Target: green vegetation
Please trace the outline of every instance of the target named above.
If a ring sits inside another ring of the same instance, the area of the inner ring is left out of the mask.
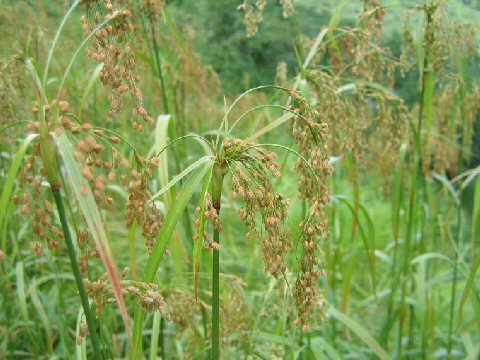
[[[0,284],[0,359],[46,358],[107,359],[478,359],[480,352],[480,86],[479,36],[480,8],[474,1],[444,0],[405,1],[233,0],[128,0],[4,1],[0,5]]]

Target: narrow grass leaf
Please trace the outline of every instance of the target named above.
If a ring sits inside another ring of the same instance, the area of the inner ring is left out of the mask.
[[[351,319],[351,318],[330,306],[328,313],[332,317],[346,326],[360,338],[364,344],[368,346],[371,351],[381,360],[390,360],[391,358],[389,355],[380,345],[368,331],[368,330]]]
[[[84,338],[83,340],[79,345],[76,341],[76,350],[75,352],[76,356],[76,360],[87,360],[86,353],[86,341]],[[83,309],[84,308],[80,307],[77,317],[76,328],[76,338],[77,340],[80,336],[80,326],[82,321],[83,315]]]
[[[53,53],[56,47],[59,37],[64,26],[65,25],[68,18],[72,13],[78,5],[80,2],[80,0],[75,0],[63,18],[55,34],[54,39],[51,46],[50,47],[44,72],[43,77],[42,85],[45,87],[47,83],[47,79],[49,70],[53,55]]]
[[[211,162],[213,158],[213,156],[204,156],[193,163],[180,173],[177,175],[170,181],[161,189],[151,197],[150,201],[154,200],[163,194],[176,184],[191,172],[207,162]]]
[[[204,238],[203,234],[205,227],[205,210],[203,207],[205,203],[205,198],[209,188],[212,176],[213,168],[212,168],[205,177],[202,188],[199,202],[201,210],[200,211],[200,225],[197,229],[197,238],[194,242],[193,249],[193,262],[194,282],[195,296],[198,301],[198,273],[200,264],[201,254],[201,249],[203,248]]]
[[[370,273],[372,280],[374,294],[376,281],[375,270],[376,257],[375,256],[375,231],[374,227],[373,222],[368,212],[362,204],[356,203],[360,209],[364,216],[367,221],[368,236],[353,206],[350,202],[355,203],[355,201],[345,196],[341,195],[334,195],[331,199],[336,199],[343,203],[348,207],[352,214],[355,218],[366,251],[369,258],[369,263]]]
[[[97,65],[92,74],[83,93],[82,98],[80,104],[80,112],[84,112],[83,111],[86,107],[87,99],[88,101],[88,96],[92,90],[98,78],[100,73],[103,68],[104,63],[101,63]]]
[[[324,38],[328,32],[330,28],[323,28],[319,33],[316,38],[307,55],[304,62],[303,67],[305,69],[307,69],[317,52]]]
[[[168,154],[166,149],[168,142],[168,128],[171,117],[170,115],[158,115],[155,131],[155,141],[154,145],[155,153],[158,153],[164,149],[165,149],[160,155],[160,163],[158,169],[158,180],[161,188],[167,185],[169,176],[168,167]],[[164,200],[167,209],[171,200],[167,193]]]
[[[31,288],[31,296],[32,302],[34,306],[42,324],[44,328],[47,339],[47,345],[49,353],[53,353],[53,339],[52,328],[50,322],[49,316],[48,316],[42,303],[35,287]]]
[[[327,359],[334,360],[341,360],[343,359],[341,355],[335,350],[333,346],[328,343],[327,341],[320,337],[317,337],[311,340],[312,345],[311,348],[317,359],[325,359],[325,354],[327,357]]]
[[[205,175],[213,166],[213,161],[211,158],[210,161],[202,163],[196,171],[192,174],[181,188],[176,199],[172,204],[165,218],[163,225],[155,243],[152,253],[147,262],[145,271],[141,280],[148,283],[152,282],[160,264],[162,258],[171,240],[173,233],[180,218],[196,188],[197,184],[202,180]],[[129,357],[136,359],[141,355],[141,348],[142,326],[144,311],[137,303],[135,313],[133,335],[133,350]]]
[[[280,126],[289,120],[294,118],[295,115],[292,113],[285,113],[285,114],[276,119],[261,129],[255,132],[255,133],[248,137],[247,141],[251,141],[255,140],[260,137],[269,132]]]

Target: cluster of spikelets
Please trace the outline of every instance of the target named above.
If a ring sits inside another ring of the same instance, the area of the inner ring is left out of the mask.
[[[133,14],[127,7],[128,2],[124,1],[98,0],[85,0],[86,14],[81,17],[84,31],[84,37],[88,37],[93,32],[94,34],[90,43],[91,48],[87,51],[88,56],[104,65],[99,75],[100,80],[110,91],[108,96],[110,103],[109,117],[116,117],[124,107],[124,97],[128,93],[133,102],[133,128],[140,131],[144,128],[142,123],[137,122],[137,119],[142,119],[149,124],[153,120],[143,105],[143,96],[139,86],[140,78],[136,71],[136,60],[133,46],[129,41],[134,29]]]
[[[124,279],[119,282],[124,295],[131,295],[135,296],[140,306],[148,312],[158,311],[164,318],[170,321],[171,320],[165,300],[158,290],[158,285],[154,283],[146,283],[138,281]],[[107,281],[108,276],[105,272],[95,282],[85,278],[86,291],[89,297],[94,300],[96,312],[99,317],[102,315],[103,308],[108,304],[114,303],[115,299],[112,295],[112,291]],[[129,272],[129,268],[125,268],[122,272],[122,277],[125,278]]]
[[[382,48],[382,28],[385,11],[377,0],[364,1],[364,10],[358,18],[359,27],[353,27],[347,26],[341,29],[330,29],[336,35],[332,41],[322,42],[318,50],[311,60],[310,65],[311,70],[323,63],[328,59],[330,74],[341,74],[342,78],[354,79],[368,82],[372,81],[393,86],[396,68],[400,65],[388,48]],[[301,36],[298,40],[299,45],[307,52],[311,49],[316,40]]]
[[[395,77],[395,72],[398,62],[387,48],[382,48],[381,45],[383,30],[383,21],[386,14],[385,10],[378,0],[366,0],[364,3],[364,8],[358,19],[359,27],[351,32],[352,42],[345,42],[353,46],[342,54],[348,54],[347,64],[350,63],[351,67],[349,71],[356,80],[375,81],[387,84],[387,86],[393,86]],[[332,46],[331,51],[335,51]]]
[[[318,290],[317,285],[321,276],[325,277],[326,273],[321,267],[322,253],[319,240],[325,239],[329,235],[328,216],[325,209],[330,201],[330,197],[326,181],[333,171],[333,167],[329,163],[327,136],[328,127],[327,123],[320,121],[319,112],[308,105],[307,100],[291,90],[290,95],[293,100],[291,108],[297,115],[294,120],[293,133],[298,151],[301,156],[297,161],[295,168],[300,175],[298,186],[299,198],[309,202],[310,208],[305,218],[299,225],[301,232],[299,242],[303,248],[303,253],[299,263],[300,271],[295,284],[294,295],[298,316],[296,323],[303,324],[304,330],[308,330],[309,316],[313,309],[319,309],[319,320],[323,321],[327,311],[326,301]]]
[[[224,154],[232,173],[233,196],[241,201],[244,205],[238,211],[240,217],[249,230],[246,236],[261,240],[265,271],[277,278],[283,274],[286,270],[284,255],[292,248],[293,244],[290,238],[290,233],[283,228],[287,215],[286,208],[290,201],[283,195],[276,193],[271,180],[280,177],[279,164],[275,161],[277,156],[274,152],[270,152],[263,148],[239,139],[232,142],[226,138],[223,143]],[[260,229],[256,226],[259,220],[261,224]]]
[[[244,21],[246,28],[246,33],[247,37],[252,37],[258,32],[259,26],[263,20],[263,12],[267,4],[267,0],[244,0],[242,4],[236,8],[245,12]],[[295,10],[293,0],[279,0],[279,2],[282,7],[282,15],[285,19],[293,15]]]
[[[389,50],[381,47],[382,20],[385,14],[378,1],[365,1],[364,12],[359,16],[359,28],[347,28],[336,37],[337,47],[328,42],[322,45],[312,63],[319,64],[328,53],[330,63],[329,71],[314,68],[306,72],[306,80],[314,92],[313,100],[315,109],[319,112],[323,122],[329,125],[328,143],[334,154],[350,155],[356,168],[370,168],[372,164],[381,164],[377,167],[382,175],[389,174],[400,154],[400,146],[404,142],[410,116],[407,108],[401,99],[394,97],[371,86],[372,81],[389,86],[393,86],[395,72],[401,64],[392,56]],[[349,86],[345,86],[345,77],[348,77]],[[305,45],[310,47],[312,42],[306,41]]]
[[[221,274],[227,278],[225,282],[226,290],[221,292],[220,311],[222,315],[221,328],[221,342],[229,345],[238,349],[244,349],[248,340],[249,326],[251,319],[251,309],[245,301],[244,292],[246,284],[239,278],[235,276]],[[190,291],[178,288],[169,288],[164,290],[164,295],[168,310],[169,319],[175,324],[177,338],[182,338],[185,336],[191,336],[191,329],[196,327],[201,319],[202,314],[208,314],[211,310],[211,306],[199,297],[195,297]],[[197,344],[195,341],[189,341],[186,345],[186,352],[195,352]]]
[[[251,37],[255,35],[258,31],[259,25],[263,20],[263,10],[265,9],[267,2],[266,0],[256,0],[253,5],[249,0],[245,0],[242,4],[236,8],[245,12],[244,23],[246,26],[246,33],[247,37]]]
[[[299,159],[294,168],[300,174],[299,185],[299,198],[311,205],[306,217],[300,224],[301,235],[299,240],[302,250],[302,254],[299,260],[299,273],[294,291],[294,295],[298,314],[297,323],[308,329],[309,317],[314,309],[320,309],[319,319],[324,320],[327,308],[325,300],[317,288],[320,277],[327,275],[321,268],[322,257],[319,240],[329,236],[326,207],[330,199],[326,181],[333,170],[329,163],[327,139],[328,125],[320,120],[318,112],[310,107],[305,98],[301,96],[292,90],[289,94],[293,100],[290,110],[296,114],[293,129],[294,136],[297,146]],[[286,228],[287,208],[291,201],[276,191],[273,181],[281,176],[276,152],[267,151],[264,147],[245,140],[225,138],[216,159],[217,164],[230,171],[233,196],[242,204],[238,211],[240,217],[248,229],[246,236],[261,241],[265,271],[276,278],[284,276],[287,270],[285,256],[294,246],[290,231]],[[210,220],[217,230],[221,230],[218,213],[212,204],[211,198],[207,195],[203,204],[197,208],[198,219],[195,224],[201,231],[197,232],[196,239],[207,238],[207,248],[218,247],[218,244],[213,245],[202,225],[205,219]]]
[[[197,241],[203,238],[206,250],[219,250],[219,243],[212,241],[210,234],[206,230],[203,221],[210,222],[215,229],[220,232],[223,231],[223,227],[220,222],[218,211],[213,204],[211,195],[209,193],[205,193],[205,201],[196,208],[195,212],[198,217],[195,222],[194,225],[197,230],[196,234],[194,236],[194,240]]]
[[[153,177],[152,166],[158,166],[158,158],[152,158],[149,163],[142,172],[133,169],[131,173],[132,179],[128,184],[128,189],[130,194],[126,205],[127,217],[127,226],[131,227],[135,220],[142,228],[142,233],[145,238],[147,249],[150,254],[152,250],[156,239],[163,223],[163,215],[157,208],[154,202],[150,201],[152,195],[149,189],[148,182]]]
[[[28,220],[33,232],[40,241],[32,241],[29,245],[36,256],[42,256],[44,252],[44,246],[46,245],[50,251],[58,249],[60,245],[59,240],[63,239],[63,233],[55,222],[55,216],[53,206],[46,196],[43,190],[43,181],[45,173],[45,169],[40,164],[40,147],[38,143],[33,146],[31,155],[28,158],[27,162],[24,167],[20,172],[18,180],[18,184],[21,194],[15,194],[12,201],[20,207],[20,214]]]
[[[402,72],[412,69],[415,65],[416,55],[415,38],[413,28],[418,19],[414,16],[421,16],[426,18],[421,41],[425,50],[425,56],[429,56],[432,61],[432,69],[439,75],[447,75],[447,70],[449,65],[455,65],[455,61],[459,59],[472,57],[476,55],[475,42],[475,36],[476,32],[473,24],[460,24],[446,16],[447,8],[447,2],[443,0],[433,0],[413,8],[405,14],[402,32],[403,38],[401,59],[400,63]]]
[[[424,142],[422,151],[424,156],[423,171],[427,173],[431,171],[442,173],[457,174],[461,161],[468,161],[471,156],[472,143],[474,132],[474,124],[480,113],[480,87],[474,86],[466,94],[463,89],[467,86],[462,79],[452,79],[439,90],[437,95],[434,100],[433,133],[428,143]]]
[[[415,108],[413,112],[418,122],[416,126],[421,127],[422,141],[422,167],[425,174],[432,171],[456,173],[461,161],[469,160],[473,134],[473,125],[480,108],[478,104],[479,90],[477,86],[469,86],[468,81],[450,74],[448,68],[453,67],[464,66],[457,63],[474,57],[476,53],[474,44],[475,30],[471,24],[459,24],[450,20],[445,16],[446,8],[446,2],[442,0],[433,0],[428,3],[415,7],[405,15],[403,30],[404,39],[402,53],[402,70],[410,70],[415,65],[415,40],[411,30],[412,18],[416,15],[424,16],[426,20],[423,32],[423,44],[425,55],[425,61],[428,66],[424,66],[422,78],[424,82],[428,74],[434,73],[436,88],[436,95],[433,99],[433,115],[428,119],[426,114],[425,103],[419,108]]]
[[[167,0],[142,0],[139,5],[140,11],[140,12],[146,16],[150,19],[155,19],[159,18],[162,14],[165,7],[167,3]]]

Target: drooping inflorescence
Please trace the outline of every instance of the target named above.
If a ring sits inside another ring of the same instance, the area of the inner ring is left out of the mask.
[[[258,32],[259,26],[263,20],[263,12],[267,4],[268,0],[243,0],[243,3],[236,8],[245,12],[244,21],[246,28],[246,37],[252,37]],[[282,14],[283,18],[287,18],[293,15],[295,11],[294,2],[293,0],[279,0],[278,2],[282,8]]]
[[[20,171],[18,184],[21,194],[17,194],[13,196],[13,202],[20,207],[20,214],[28,220],[33,232],[39,241],[32,241],[29,246],[36,256],[43,256],[45,244],[50,250],[55,250],[59,248],[61,239],[63,239],[63,233],[55,220],[55,215],[53,206],[48,197],[43,190],[44,182],[44,170],[39,158],[40,156],[40,149],[37,142],[33,147],[32,153],[28,158],[25,167]]]
[[[322,269],[321,258],[322,253],[319,241],[329,236],[328,219],[326,208],[330,200],[329,192],[326,181],[334,169],[329,163],[327,136],[328,124],[320,121],[318,111],[311,108],[305,99],[295,92],[291,91],[290,95],[293,100],[291,108],[298,114],[294,120],[293,133],[297,148],[302,157],[298,159],[295,168],[300,174],[299,185],[299,198],[309,202],[310,208],[305,218],[300,224],[301,235],[299,241],[303,248],[303,253],[299,263],[300,270],[295,284],[294,297],[298,312],[298,317],[296,322],[304,325],[304,330],[308,329],[309,315],[314,307],[318,307],[320,311],[320,320],[324,319],[326,312],[326,301],[318,290],[317,283],[321,276],[326,277],[326,272]]]
[[[226,158],[230,159],[229,164],[232,174],[233,196],[241,201],[244,205],[237,211],[248,229],[247,237],[253,237],[262,241],[262,251],[264,260],[265,270],[277,279],[286,271],[284,256],[293,246],[289,231],[284,228],[289,201],[284,195],[276,192],[271,181],[280,176],[279,165],[275,160],[277,155],[251,143],[247,143],[238,139],[232,142],[227,138],[223,143]]]
[[[124,98],[127,93],[133,102],[133,128],[142,132],[144,126],[136,120],[141,119],[150,124],[153,120],[144,107],[142,92],[139,86],[140,78],[136,70],[136,60],[133,47],[129,40],[134,30],[133,17],[132,11],[128,7],[128,1],[94,0],[82,1],[86,8],[86,13],[81,17],[84,31],[84,37],[88,37],[93,32],[88,52],[88,56],[98,62],[103,63],[103,67],[99,75],[100,81],[111,91],[108,96],[110,103],[109,117],[117,116],[124,107]]]
[[[132,227],[134,220],[141,226],[142,234],[145,238],[147,249],[150,254],[163,223],[163,216],[155,204],[156,203],[150,201],[152,195],[150,191],[148,182],[153,176],[152,167],[158,166],[158,158],[154,157],[145,166],[145,170],[140,172],[134,169],[131,172],[131,179],[128,183],[128,189],[130,194],[126,205],[127,221],[127,226]]]

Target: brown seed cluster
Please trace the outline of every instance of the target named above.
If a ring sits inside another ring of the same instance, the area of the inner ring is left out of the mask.
[[[433,171],[440,173],[458,174],[461,158],[467,161],[471,158],[472,141],[474,133],[474,124],[480,113],[480,88],[475,86],[465,93],[466,85],[461,78],[453,78],[439,90],[434,100],[434,112],[433,121],[431,125],[431,132],[429,141],[423,141],[423,152],[424,156],[423,167],[423,171],[426,173]]]
[[[77,243],[80,250],[80,255],[77,261],[79,265],[81,271],[84,278],[88,278],[88,269],[89,261],[93,259],[100,258],[99,252],[96,250],[96,246],[93,240],[89,241],[89,232],[85,229],[77,235]]]
[[[325,301],[317,289],[317,283],[321,276],[325,277],[326,273],[322,270],[318,255],[321,251],[318,240],[323,239],[329,235],[328,222],[328,216],[325,209],[330,200],[329,192],[326,181],[333,169],[329,162],[327,139],[327,124],[319,121],[319,113],[310,107],[304,98],[292,91],[291,96],[293,100],[292,109],[300,115],[295,118],[293,129],[294,138],[299,152],[303,157],[296,162],[295,169],[300,173],[299,188],[299,198],[308,201],[311,207],[304,221],[300,223],[301,236],[299,241],[303,248],[303,253],[299,263],[300,271],[296,281],[294,296],[298,314],[296,323],[304,325],[304,330],[308,330],[308,320],[312,309],[320,305],[321,309],[326,310]],[[325,311],[321,311],[321,318],[325,317]]]
[[[147,283],[131,280],[124,279],[119,282],[124,295],[134,294],[141,307],[150,312],[159,311],[162,316],[163,317],[170,321],[170,317],[167,308],[166,304],[162,296],[158,290],[158,285],[151,283]],[[88,296],[95,301],[97,316],[101,316],[105,306],[109,304],[115,303],[116,299],[112,295],[113,291],[107,282],[108,274],[104,273],[98,280],[94,281],[85,278],[85,283]],[[130,269],[126,268],[121,273],[123,279],[128,275]]]
[[[136,60],[133,47],[129,40],[134,29],[132,13],[126,6],[128,2],[124,1],[99,0],[94,1],[84,1],[86,12],[82,17],[82,21],[85,38],[95,31],[91,42],[91,47],[88,51],[88,56],[96,61],[104,64],[99,76],[102,83],[110,90],[109,99],[111,106],[109,112],[110,117],[116,116],[124,108],[124,95],[129,94],[134,106],[133,113],[134,122],[133,129],[143,131],[143,125],[136,120],[141,119],[148,123],[154,121],[144,107],[142,93],[139,87],[140,78],[136,71]],[[108,21],[106,25],[96,30],[104,21]]]
[[[245,301],[244,294],[244,289],[246,285],[241,279],[235,276],[221,274],[223,282],[227,288],[220,295],[220,311],[222,315],[220,326],[220,332],[221,336],[220,340],[223,344],[231,346],[238,350],[243,348],[249,340],[249,323],[251,319],[251,310]],[[211,307],[209,303],[202,301],[202,297],[196,298],[195,295],[184,290],[174,288],[167,291],[165,295],[170,316],[175,325],[178,337],[182,337],[185,333],[189,333],[193,327],[201,320],[200,314],[206,314],[210,315]],[[195,342],[189,342],[187,349],[195,351]],[[211,327],[209,326],[206,336],[211,336]],[[192,349],[189,348],[193,345]]]
[[[298,159],[295,168],[300,174],[300,178],[298,186],[299,190],[299,197],[302,199],[307,199],[313,202],[322,194],[322,204],[329,203],[328,190],[326,183],[326,178],[332,173],[333,169],[329,164],[327,137],[328,126],[326,122],[319,122],[319,112],[313,109],[307,104],[306,99],[301,97],[298,93],[292,91],[290,94],[294,101],[290,108],[300,115],[294,119],[293,132],[294,137],[299,153],[304,157]]]
[[[288,76],[288,70],[286,61],[282,61],[277,64],[276,70],[275,83],[275,84],[279,85],[283,85],[287,82]]]
[[[105,130],[99,129],[94,129],[92,125],[85,123],[79,126],[64,118],[61,122],[64,128],[77,136],[75,157],[83,165],[82,174],[88,181],[97,204],[101,206],[111,207],[114,201],[107,191],[107,185],[119,179],[129,192],[129,197],[126,204],[127,226],[131,227],[135,220],[142,228],[142,233],[145,238],[148,250],[150,253],[163,222],[163,216],[154,203],[149,201],[152,195],[149,189],[149,182],[153,177],[153,169],[159,165],[159,159],[154,157],[147,161],[135,152],[136,169],[131,166],[130,161],[117,150],[115,146],[123,141],[117,136],[107,136]],[[86,196],[88,193],[88,187],[82,190]]]
[[[244,23],[246,26],[246,31],[247,37],[251,37],[255,35],[258,31],[260,23],[263,21],[263,12],[267,4],[267,0],[243,0],[243,3],[236,8],[245,12]],[[293,0],[279,0],[279,3],[282,7],[282,14],[283,18],[287,18],[293,15],[295,11],[294,2]]]
[[[355,165],[355,173],[360,168],[377,171],[384,176],[385,186],[388,182],[389,177],[387,176],[396,165],[400,153],[399,148],[406,140],[407,128],[410,117],[409,111],[401,99],[393,97],[385,93],[374,92],[358,84],[352,89],[347,92],[340,92],[342,84],[339,79],[325,72],[319,71],[309,71],[307,75],[307,80],[315,92],[317,102],[315,106],[319,117],[319,122],[328,124],[328,144],[333,154],[350,155]]]
[[[124,294],[132,294],[136,296],[140,306],[147,311],[151,312],[158,311],[162,317],[169,321],[171,321],[170,315],[168,311],[167,305],[162,295],[158,290],[158,285],[153,283],[146,283],[130,280],[122,280],[121,284]]]
[[[320,277],[326,277],[326,271],[322,269],[320,259],[323,258],[323,253],[317,241],[329,235],[327,215],[324,208],[325,204],[319,196],[315,200],[305,220],[301,222],[300,227],[301,232],[300,241],[303,247],[303,253],[299,264],[300,268],[300,272],[296,280],[294,291],[294,297],[298,315],[296,323],[304,325],[304,330],[308,330],[309,317],[313,309],[319,309],[320,323],[325,319],[327,307],[325,300],[317,287]]]
[[[455,64],[457,60],[475,56],[474,44],[475,40],[476,32],[474,28],[471,24],[460,24],[453,20],[447,14],[447,2],[444,0],[433,0],[424,4],[416,6],[405,14],[402,33],[403,37],[401,61],[403,71],[409,70],[416,64],[417,58],[414,35],[411,29],[418,23],[418,16],[423,16],[425,25],[422,35],[422,39],[425,56],[429,58],[436,75],[445,75],[447,69],[451,63]],[[428,68],[423,71],[430,71]]]
[[[279,3],[281,4],[282,8],[282,16],[285,18],[287,18],[293,15],[295,11],[294,2],[293,0],[280,0]]]
[[[25,167],[20,171],[18,184],[22,194],[17,194],[13,196],[13,202],[19,206],[21,215],[28,219],[34,233],[41,242],[31,242],[31,248],[35,255],[40,256],[43,254],[43,246],[46,245],[50,251],[58,249],[60,245],[59,240],[63,238],[63,233],[55,222],[55,216],[52,204],[48,199],[42,190],[42,183],[44,170],[37,162],[40,155],[40,149],[38,144],[34,144],[32,153],[28,158]]]
[[[246,0],[236,8],[245,12],[244,24],[246,25],[247,37],[251,37],[255,35],[258,31],[259,25],[263,20],[263,10],[265,9],[267,2],[266,0],[257,0],[254,2],[250,0]]]
[[[115,298],[111,296],[112,292],[107,283],[108,275],[107,273],[103,273],[98,280],[92,281],[88,279],[84,279],[87,294],[90,298],[94,300],[96,307],[96,313],[98,317],[102,316],[104,306],[111,303],[115,303]]]
[[[455,173],[459,166],[461,158],[468,160],[471,152],[473,129],[472,125],[478,113],[478,90],[476,86],[469,88],[460,77],[452,76],[448,71],[448,67],[461,67],[456,61],[464,61],[475,55],[472,47],[475,37],[475,32],[470,24],[459,24],[449,19],[446,15],[446,2],[442,0],[432,0],[407,12],[404,23],[404,41],[402,55],[402,60],[405,64],[405,69],[410,70],[417,62],[414,43],[414,37],[410,29],[413,16],[422,16],[425,24],[422,34],[422,39],[424,51],[424,59],[422,79],[422,89],[426,86],[425,82],[427,77],[433,74],[435,96],[433,100],[433,114],[427,115],[426,103],[414,110],[414,116],[418,119],[417,128],[421,125],[422,143],[422,164],[424,172],[434,171]],[[421,99],[422,103],[427,100]]]
[[[367,143],[366,160],[362,165],[365,169],[370,164],[374,164],[378,172],[381,176],[381,182],[384,190],[388,192],[390,184],[389,174],[392,174],[392,169],[398,166],[398,162],[401,155],[401,146],[406,140],[407,129],[410,119],[410,111],[404,103],[402,99],[389,97],[387,94],[375,93],[369,94],[368,100],[374,104],[372,116],[370,122],[365,121],[369,126],[365,136]],[[371,129],[375,129],[374,133]]]
[[[360,27],[367,30],[371,36],[372,36],[376,39],[382,38],[381,37],[383,29],[383,21],[386,14],[385,9],[381,5],[380,0],[364,0],[364,6],[363,11],[360,15],[359,20]]]
[[[154,202],[150,201],[152,195],[149,189],[149,181],[153,176],[153,172],[152,168],[158,166],[159,162],[158,158],[154,157],[145,165],[144,171],[140,172],[133,168],[131,172],[131,179],[128,183],[128,190],[130,194],[126,205],[127,225],[129,228],[135,220],[142,228],[142,233],[145,238],[147,249],[150,254],[152,250],[163,223],[163,215],[157,208]]]
[[[280,177],[279,164],[275,161],[277,155],[251,143],[247,143],[239,139],[232,142],[227,138],[223,143],[223,148],[232,173],[233,196],[241,201],[244,205],[239,210],[239,215],[249,230],[246,237],[253,237],[262,241],[262,248],[265,270],[277,279],[286,271],[286,265],[283,257],[293,246],[289,231],[284,230],[284,223],[287,216],[287,206],[289,202],[284,195],[276,193],[272,185],[272,179]]]
[[[77,133],[76,150],[74,154],[76,158],[83,166],[82,173],[84,177],[88,181],[94,197],[98,205],[109,207],[113,205],[113,199],[106,191],[107,183],[115,181],[116,173],[120,167],[129,167],[129,162],[117,151],[113,145],[119,142],[119,139],[115,137],[108,137],[103,130],[97,129],[93,129],[92,125],[85,123],[80,127],[69,128],[73,133]],[[88,189],[81,189],[85,196],[88,194]],[[71,126],[63,124],[68,128]]]
[[[140,3],[140,8],[142,13],[146,15],[148,19],[158,19],[162,14],[167,2],[166,0],[142,0]]]
[[[79,335],[77,336],[76,343],[77,345],[81,345],[85,337],[87,336],[88,332],[88,326],[86,322],[82,320],[80,323],[79,328]]]
[[[205,197],[204,204],[196,208],[196,214],[198,217],[193,225],[197,228],[197,232],[194,236],[194,240],[199,241],[202,237],[205,241],[205,248],[208,250],[218,250],[220,245],[212,240],[208,232],[205,228],[205,221],[210,222],[214,228],[220,232],[223,231],[223,227],[220,222],[220,220],[217,209],[213,205],[211,195],[206,192]]]

